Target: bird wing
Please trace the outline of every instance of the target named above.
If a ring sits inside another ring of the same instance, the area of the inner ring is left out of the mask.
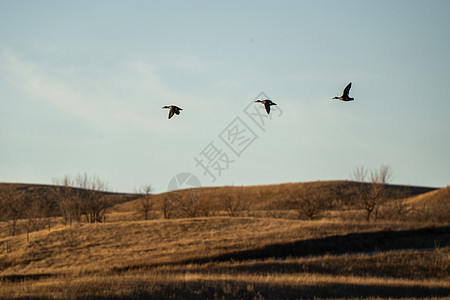
[[[169,112],[168,119],[170,119],[174,114],[174,110],[171,108]]]
[[[266,101],[264,104],[266,110],[269,115],[270,112],[270,103]]]
[[[343,96],[347,95],[348,96],[352,83],[350,82],[345,88],[343,94]]]

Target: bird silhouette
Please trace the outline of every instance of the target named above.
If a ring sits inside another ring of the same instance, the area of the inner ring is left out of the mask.
[[[271,110],[270,106],[274,105],[278,105],[277,104],[273,102],[269,99],[266,99],[262,100],[258,99],[254,102],[256,102],[264,104],[266,112],[269,114],[270,112],[270,108]]]
[[[335,97],[331,99],[337,99],[343,101],[350,101],[354,100],[354,98],[350,98],[349,96],[349,92],[352,84],[351,81],[345,88],[341,97]]]
[[[174,105],[169,105],[171,106],[164,106],[161,108],[165,109],[169,109],[169,112],[168,119],[173,118],[171,117],[175,114],[179,115],[181,110],[182,110],[182,109]]]

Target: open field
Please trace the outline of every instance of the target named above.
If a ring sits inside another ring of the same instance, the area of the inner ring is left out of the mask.
[[[215,212],[203,217],[162,219],[161,214],[154,212],[152,220],[141,220],[136,210],[140,201],[127,194],[127,201],[120,201],[108,210],[105,223],[90,224],[83,222],[64,226],[60,217],[52,217],[50,230],[45,228],[29,233],[28,242],[25,231],[11,237],[2,230],[0,237],[0,299],[26,299],[31,298],[64,299],[96,298],[101,299],[154,299],[171,298],[278,299],[321,298],[415,298],[450,297],[450,221],[444,222],[432,218],[416,220],[407,219],[403,221],[381,219],[370,222],[342,216],[354,212],[350,209],[339,211],[334,207],[317,220],[303,220],[291,217],[287,212],[277,215],[267,214],[264,208],[271,204],[266,199],[263,205],[246,209],[239,217],[230,217],[224,212]],[[402,200],[408,205],[440,206],[445,199],[448,188],[418,193]],[[263,195],[270,192],[268,187],[251,187]]]

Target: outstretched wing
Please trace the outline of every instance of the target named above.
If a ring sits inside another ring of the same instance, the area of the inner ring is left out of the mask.
[[[169,119],[174,115],[174,111],[172,107],[169,112],[168,119]]]
[[[266,111],[269,115],[270,112],[270,104],[267,100],[264,104]]]
[[[349,94],[349,92],[351,88],[352,83],[350,82],[345,88],[343,94],[343,96],[348,96]]]

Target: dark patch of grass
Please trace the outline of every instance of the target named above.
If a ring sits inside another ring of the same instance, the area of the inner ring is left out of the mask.
[[[423,228],[413,230],[391,231],[392,230],[362,233],[354,233],[314,239],[302,240],[290,243],[281,243],[269,245],[259,248],[242,251],[238,251],[212,257],[185,261],[185,263],[205,263],[213,261],[237,261],[257,259],[297,257],[302,257],[314,255],[335,254],[367,253],[379,251],[404,250],[427,249],[434,249],[438,246],[443,247],[450,246],[450,226],[444,226],[442,227]]]
[[[55,274],[43,273],[39,273],[41,274],[27,274],[21,275],[17,274],[11,275],[6,275],[0,276],[0,281],[17,282],[28,280],[37,280],[44,279],[52,277],[55,277]]]
[[[150,294],[146,294],[145,291],[136,294],[142,296],[138,299],[209,299],[213,298],[218,299],[295,299],[340,298],[367,298],[371,297],[376,298],[415,298],[446,297],[450,296],[450,289],[446,288],[406,287],[398,287],[379,285],[366,285],[326,284],[319,286],[275,287],[269,285],[255,284],[240,284],[223,282],[218,287],[216,284],[196,283],[188,283],[174,287],[168,286]],[[130,298],[119,298],[122,299],[134,299],[135,294]]]
[[[335,256],[329,255],[304,258],[256,260],[241,262],[231,262],[213,263],[198,265],[186,265],[172,266],[172,272],[182,272],[186,271],[190,272],[207,274],[211,273],[226,274],[264,274],[271,273],[281,274],[293,274],[306,273],[339,276],[371,277],[404,279],[413,280],[433,279],[442,280],[450,279],[450,247],[435,250],[425,251],[407,251],[380,253],[373,255],[359,254],[361,255],[343,255]]]
[[[86,283],[81,285],[52,287],[55,298],[60,299],[55,295],[60,295],[62,299],[179,299],[291,299],[352,298],[417,298],[446,297],[450,296],[450,288],[411,286],[406,287],[398,286],[355,284],[330,284],[287,286],[268,284],[259,284],[229,281],[202,281],[167,283],[156,283],[148,281],[117,283],[120,290],[125,291],[118,295],[115,288],[109,284],[103,285]],[[39,299],[39,297],[21,297],[16,299]]]

